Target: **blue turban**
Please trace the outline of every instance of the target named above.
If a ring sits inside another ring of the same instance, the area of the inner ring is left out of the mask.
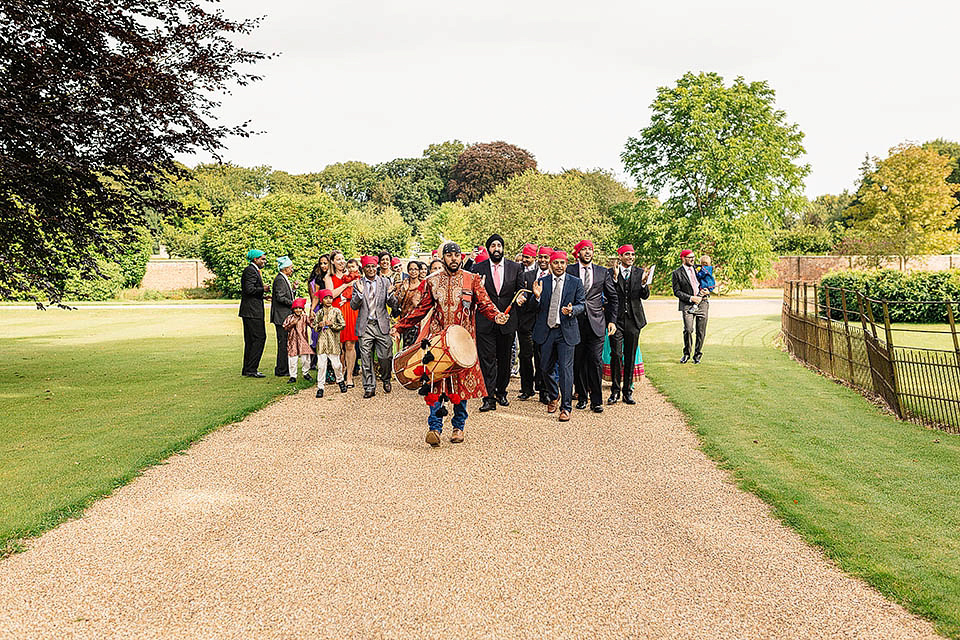
[[[263,256],[264,252],[258,249],[251,249],[247,254],[248,261],[252,261],[255,259]]]
[[[288,256],[284,256],[277,258],[277,267],[279,271],[285,268],[294,265]]]

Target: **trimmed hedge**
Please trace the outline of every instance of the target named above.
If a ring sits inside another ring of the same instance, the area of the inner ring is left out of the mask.
[[[895,269],[879,269],[867,271],[843,270],[830,272],[821,278],[818,296],[820,304],[825,304],[824,285],[830,289],[830,302],[833,318],[842,319],[840,288],[862,293],[866,296],[878,300],[886,300],[892,303],[888,305],[891,321],[901,323],[942,323],[949,322],[945,305],[921,304],[922,301],[960,301],[960,271],[954,270],[905,273]],[[876,320],[882,323],[883,315],[882,305],[874,303],[872,309]],[[847,296],[848,310],[857,311],[856,301]],[[958,315],[960,311],[955,307],[954,313]]]

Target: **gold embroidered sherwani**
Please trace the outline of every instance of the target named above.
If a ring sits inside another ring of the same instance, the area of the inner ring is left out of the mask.
[[[475,313],[480,313],[493,322],[500,311],[486,293],[479,276],[461,269],[451,276],[446,270],[425,281],[425,288],[419,305],[397,323],[396,328],[401,332],[417,326],[430,310],[434,309],[428,335],[436,335],[448,327],[457,324],[465,328],[476,342]],[[472,367],[459,372],[447,379],[434,383],[433,393],[457,393],[463,400],[487,396],[479,361]],[[444,385],[448,380],[453,385]]]

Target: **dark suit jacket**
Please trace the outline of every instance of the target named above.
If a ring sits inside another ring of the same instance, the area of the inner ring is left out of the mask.
[[[592,272],[592,282],[589,290],[585,289],[586,321],[595,336],[601,337],[606,335],[606,324],[616,321],[619,307],[619,301],[610,269],[591,263]],[[579,278],[580,264],[576,262],[567,266],[567,273]]]
[[[264,304],[264,284],[260,270],[251,262],[244,270],[241,279],[241,298],[239,310],[239,316],[257,319],[265,319]]]
[[[568,304],[573,304],[572,313],[568,316],[560,312],[560,326],[564,340],[569,345],[574,346],[580,343],[580,331],[577,317],[585,312],[585,297],[582,283],[578,277],[567,274],[564,280],[560,308],[564,307]],[[547,316],[550,308],[553,286],[553,274],[540,279],[544,287],[539,301],[531,294],[525,304],[537,309],[537,316],[533,330],[533,339],[538,344],[543,344],[546,340],[549,329]]]
[[[499,295],[496,291],[492,274],[492,263],[489,259],[473,266],[473,272],[485,278],[485,289],[491,300],[500,311],[505,311],[512,301],[517,291],[523,288],[523,268],[521,264],[504,258],[502,262],[503,268],[503,279]],[[480,314],[476,315],[476,329],[478,333],[491,333],[498,330],[502,334],[510,334],[517,330],[518,325],[516,309],[512,309],[508,322],[503,325],[498,325]]]
[[[682,265],[672,272],[672,283],[673,293],[678,299],[678,310],[682,311],[694,304],[690,299],[695,293],[683,266]]]
[[[643,270],[633,265],[629,271],[629,278],[625,281],[620,275],[620,268],[613,269],[615,287],[619,298],[617,324],[624,332],[637,334],[647,323],[643,306],[641,301],[649,298],[650,290],[648,286],[642,283]]]
[[[286,318],[293,313],[291,306],[294,299],[294,294],[292,288],[283,274],[278,273],[272,284],[271,323],[281,325]]]
[[[526,304],[516,309],[518,324],[518,331],[525,332],[531,332],[533,328],[537,315],[537,308]],[[532,291],[533,284],[536,280],[539,273],[539,267],[532,270],[523,272],[523,277],[522,288],[527,289]],[[532,293],[526,294],[528,298],[532,296]]]

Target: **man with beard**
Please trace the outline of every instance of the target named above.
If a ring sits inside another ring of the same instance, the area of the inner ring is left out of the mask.
[[[287,351],[287,330],[283,328],[283,323],[286,318],[293,313],[292,304],[295,298],[295,289],[290,279],[293,273],[293,264],[288,256],[283,256],[277,259],[278,272],[272,284],[271,321],[275,326],[277,341],[277,353],[275,371],[275,377],[289,377]]]
[[[535,346],[532,335],[534,323],[537,315],[535,309],[527,305],[517,307],[518,333],[518,355],[521,384],[521,391],[518,395],[519,399],[524,401],[532,397],[536,391],[541,393],[541,401],[545,403],[545,397],[540,378],[540,363],[539,350]],[[544,247],[539,250],[535,245],[527,244],[522,249],[521,260],[524,267],[522,288],[532,291],[534,283],[546,274],[549,267],[549,254],[543,258],[544,269],[540,268],[538,254],[545,251],[552,253],[551,249]]]
[[[700,287],[694,266],[695,258],[694,251],[685,248],[681,253],[682,265],[672,272],[672,287],[674,295],[678,298],[678,309],[682,313],[683,323],[683,355],[680,362],[685,363],[690,360],[691,350],[691,343],[695,334],[695,342],[693,354],[693,361],[695,365],[701,361],[703,344],[706,330],[709,308],[709,298],[699,295]]]
[[[507,391],[510,375],[512,349],[518,325],[516,313],[511,313],[507,322],[501,326],[482,316],[478,317],[476,322],[477,340],[477,349],[487,394],[479,410],[483,412],[497,409],[497,404],[508,407]],[[511,303],[515,295],[523,286],[523,270],[521,264],[504,258],[504,240],[499,234],[494,233],[488,239],[485,246],[490,259],[474,264],[473,272],[485,279],[484,286],[491,301],[500,309],[506,309]]]
[[[615,322],[619,307],[619,301],[610,270],[593,263],[594,245],[588,240],[582,240],[573,248],[577,262],[567,267],[567,273],[578,277],[582,282],[585,295],[586,312],[578,318],[580,333],[580,342],[576,347],[574,358],[574,384],[578,395],[577,410],[586,408],[588,401],[593,412],[600,414],[603,410],[601,382],[602,354],[605,335],[614,335],[616,328]]]
[[[614,281],[619,301],[619,308],[616,323],[616,331],[610,338],[611,394],[607,404],[616,404],[619,400],[622,387],[623,402],[630,405],[635,404],[632,395],[635,363],[639,334],[646,322],[642,301],[649,298],[650,290],[646,282],[648,271],[634,266],[635,252],[632,245],[624,245],[617,249],[619,257],[619,265],[615,267]]]
[[[509,316],[500,312],[488,296],[477,275],[461,270],[462,254],[457,243],[447,242],[442,249],[444,270],[424,282],[423,294],[419,304],[395,325],[390,334],[396,337],[417,326],[430,310],[434,310],[430,323],[430,336],[437,335],[453,325],[461,325],[476,339],[476,312],[489,323],[501,326],[506,324]],[[468,399],[488,396],[478,361],[473,367],[463,370],[435,383],[426,398],[430,411],[426,441],[432,447],[439,447],[444,415],[448,414],[443,404],[449,399],[453,409],[451,444],[464,442],[464,429],[467,416],[466,404]]]

